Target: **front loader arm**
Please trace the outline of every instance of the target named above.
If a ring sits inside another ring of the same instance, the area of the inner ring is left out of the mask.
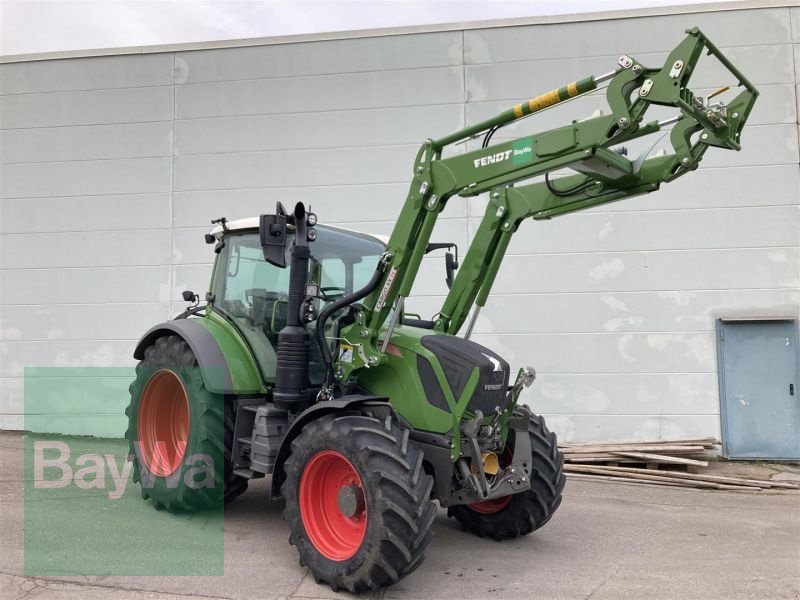
[[[545,219],[657,190],[663,184],[696,169],[709,145],[740,150],[740,134],[759,92],[697,28],[692,28],[660,68],[648,68],[628,56],[621,56],[616,71],[595,77],[588,77],[510,108],[497,116],[436,140],[427,140],[416,157],[411,188],[388,244],[385,269],[378,287],[365,299],[354,324],[344,329],[341,335],[348,345],[359,347],[350,363],[337,363],[337,378],[347,381],[358,368],[380,365],[404,298],[410,294],[437,218],[452,196],[468,197],[491,192],[486,213],[435,323],[435,329],[453,334],[459,331],[474,302],[483,307],[513,233],[526,218]],[[442,152],[447,146],[485,134],[485,145],[496,130],[522,118],[596,89],[604,80],[609,82],[605,95],[612,113],[442,159]],[[703,51],[714,56],[733,74],[742,90],[728,106],[720,102],[713,104],[693,94],[687,84]],[[671,124],[671,155],[630,160],[614,149],[617,145],[661,131]],[[644,116],[651,104],[677,108],[678,115],[664,121],[644,122]],[[575,171],[577,175],[518,187],[513,185],[566,167]],[[394,313],[387,329],[382,329],[393,308]]]
[[[618,183],[614,186],[595,184],[566,198],[553,194],[544,182],[526,186],[499,188],[492,192],[481,224],[466,255],[435,323],[435,330],[456,334],[461,329],[474,303],[478,307],[473,314],[466,335],[470,335],[479,311],[485,305],[506,250],[514,233],[524,219],[544,220],[626,198],[649,193],[658,190],[661,182],[679,176],[685,172],[671,174],[675,161],[675,154],[645,160],[637,177],[631,177],[626,184]],[[557,180],[560,186],[568,189],[582,186],[587,180],[586,176],[577,175]],[[706,146],[698,146],[697,158],[704,151]]]

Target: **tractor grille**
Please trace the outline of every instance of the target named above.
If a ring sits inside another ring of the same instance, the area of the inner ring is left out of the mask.
[[[505,408],[507,400],[507,390],[509,378],[509,364],[494,352],[472,341],[453,336],[432,334],[422,338],[421,344],[435,356],[443,370],[449,386],[456,400],[460,398],[474,368],[479,367],[479,379],[477,387],[468,404],[468,411],[473,412],[480,409],[485,415],[494,413],[495,407]],[[449,410],[432,368],[424,357],[420,357],[418,363],[420,376],[430,403],[438,408]]]

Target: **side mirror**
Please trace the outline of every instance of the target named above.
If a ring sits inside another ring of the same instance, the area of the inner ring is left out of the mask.
[[[182,297],[184,301],[194,303],[199,303],[199,296],[191,290],[184,290],[182,293]]]
[[[459,266],[458,259],[451,252],[447,252],[445,257],[446,269],[446,283],[449,290],[452,286],[455,272]]]
[[[259,227],[259,231],[260,241],[265,260],[270,263],[280,268],[286,268],[285,253],[287,226],[287,214],[282,204],[279,201],[276,206],[276,214],[264,214],[260,216]]]
[[[452,243],[429,243],[426,248],[425,253],[426,254],[439,249],[454,249],[454,253],[447,252],[445,256],[446,276],[446,283],[449,290],[452,285],[455,271],[459,268],[458,257],[458,248],[456,244]]]

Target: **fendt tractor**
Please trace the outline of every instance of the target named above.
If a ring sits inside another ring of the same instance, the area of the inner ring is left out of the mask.
[[[251,479],[271,475],[271,497],[284,499],[291,544],[317,581],[356,593],[394,584],[422,564],[438,503],[469,532],[502,540],[526,535],[547,524],[560,504],[565,481],[562,455],[543,418],[519,402],[521,391],[535,381],[533,368],[519,368],[512,380],[509,363],[492,350],[469,340],[479,311],[485,305],[512,236],[526,219],[544,220],[649,192],[696,169],[709,147],[740,150],[740,135],[759,92],[698,28],[692,28],[659,68],[651,68],[624,54],[611,72],[582,79],[517,105],[490,119],[422,144],[413,164],[411,187],[389,239],[321,225],[301,202],[288,212],[279,202],[274,213],[233,221],[218,219],[205,239],[217,254],[205,305],[191,290],[182,293],[189,306],[182,314],[149,330],[134,349],[139,362],[127,412],[134,478],[155,508],[174,512],[209,509],[242,495]],[[594,91],[604,82],[609,111],[536,134],[491,144],[497,130],[553,106]],[[488,193],[486,212],[460,265],[455,244],[430,242],[435,222],[450,200],[468,198]],[[429,321],[403,310],[425,255],[443,249],[448,296]],[[701,97],[687,87],[703,53],[713,56],[739,93],[727,103],[715,98],[729,87]],[[670,150],[653,153],[653,144],[632,161],[622,144],[659,132],[669,137]],[[662,120],[643,121],[653,105],[676,109]],[[551,174],[565,168],[573,173],[556,177]]]

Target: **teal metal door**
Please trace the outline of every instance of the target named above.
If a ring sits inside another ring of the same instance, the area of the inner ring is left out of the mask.
[[[731,458],[748,459],[800,459],[800,397],[798,393],[798,332],[795,320],[745,321],[733,321],[719,320],[718,325],[718,351],[721,403],[723,455]]]

